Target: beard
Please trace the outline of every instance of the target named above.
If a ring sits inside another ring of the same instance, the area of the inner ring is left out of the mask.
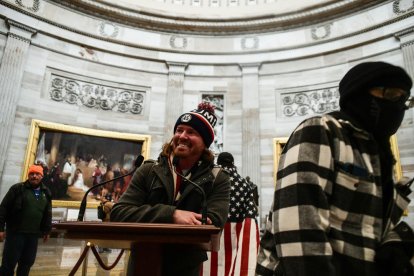
[[[37,188],[41,185],[41,180],[34,179],[30,179],[32,180],[29,180],[29,182],[32,188],[36,189]]]

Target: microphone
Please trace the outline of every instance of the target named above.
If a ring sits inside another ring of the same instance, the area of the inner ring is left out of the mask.
[[[200,191],[200,192],[202,196],[202,213],[201,211],[202,216],[201,223],[204,225],[208,224],[207,223],[207,205],[206,196],[203,188],[196,183],[185,177],[184,175],[177,172],[176,167],[178,165],[179,161],[179,157],[175,156],[174,155],[172,162],[174,172],[178,175],[181,176],[184,181],[186,181],[191,184]]]
[[[93,186],[86,191],[81,202],[79,210],[78,217],[77,221],[83,221],[84,216],[86,208],[87,200],[88,193],[94,189],[108,183],[122,178],[132,174],[140,167],[144,160],[144,157],[140,154],[136,159],[134,163],[134,167],[132,171],[128,172],[128,173],[109,180],[105,181]]]

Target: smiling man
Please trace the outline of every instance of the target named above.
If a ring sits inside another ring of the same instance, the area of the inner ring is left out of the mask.
[[[207,207],[207,214],[206,223],[222,228],[227,220],[229,201],[230,181],[228,176],[218,168],[214,168],[214,154],[208,149],[214,139],[214,126],[217,120],[214,114],[214,108],[207,103],[201,103],[197,109],[183,114],[179,117],[174,127],[174,134],[169,143],[165,143],[157,161],[146,162],[135,173],[128,188],[111,212],[111,221],[134,222],[167,223],[198,225],[202,224],[203,201],[206,200]],[[200,264],[207,259],[206,252],[199,249],[185,247],[178,249],[168,248],[164,249],[162,275],[199,275]],[[136,256],[132,250],[129,265],[133,266]],[[202,188],[205,195],[198,189],[196,185]]]
[[[14,270],[17,264],[17,268],[16,275],[29,275],[30,268],[34,264],[36,256],[38,244],[38,238],[42,236],[45,243],[48,240],[51,229],[51,220],[52,216],[51,197],[50,191],[42,184],[43,170],[42,166],[30,165],[28,172],[28,178],[25,182],[14,184],[8,191],[0,205],[0,241],[5,240],[3,252],[2,265],[0,269],[0,275],[5,276],[14,275]]]

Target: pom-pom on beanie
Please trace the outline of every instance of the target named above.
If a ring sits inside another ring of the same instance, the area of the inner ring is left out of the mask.
[[[178,118],[174,127],[174,134],[178,125],[182,124],[190,126],[198,132],[202,138],[206,147],[209,148],[211,144],[214,140],[214,127],[217,121],[217,119],[214,113],[214,107],[207,102],[203,102],[198,105],[197,109],[191,111],[183,114]]]
[[[29,167],[28,174],[33,173],[37,173],[43,176],[43,168],[41,166],[37,165],[32,165],[30,166]]]
[[[341,108],[344,107],[344,103],[357,94],[364,93],[368,93],[368,89],[376,87],[390,87],[403,89],[409,93],[412,86],[412,80],[403,68],[384,62],[365,62],[357,65],[350,69],[341,80],[339,84],[340,101],[339,102]]]

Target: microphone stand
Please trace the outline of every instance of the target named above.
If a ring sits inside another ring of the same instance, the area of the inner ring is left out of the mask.
[[[140,167],[144,160],[144,157],[140,154],[135,161],[134,164],[134,169],[128,173],[109,180],[105,181],[93,186],[86,191],[81,202],[79,210],[78,217],[77,221],[83,221],[86,208],[87,200],[88,193],[94,189],[104,185],[108,183],[122,178],[128,176],[132,174],[136,171],[138,167]]]
[[[183,181],[186,181],[191,184],[200,191],[201,194],[203,199],[202,202],[202,213],[201,211],[202,216],[201,221],[202,225],[206,225],[207,223],[207,203],[206,196],[204,190],[201,186],[187,178],[182,174],[176,171],[176,165],[178,165],[179,159],[180,158],[175,156],[173,159],[172,164],[173,169],[176,174],[182,177]]]

